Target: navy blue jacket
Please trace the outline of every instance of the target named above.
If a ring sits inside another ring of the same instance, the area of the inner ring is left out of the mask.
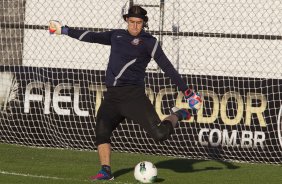
[[[140,34],[136,37],[129,34],[128,30],[117,29],[109,31],[99,33],[82,30],[77,30],[68,28],[67,35],[78,40],[87,42],[96,43],[107,45],[111,45],[111,51],[109,61],[106,72],[106,80],[105,82],[107,87],[118,86],[136,85],[141,86],[145,86],[144,77],[145,79],[145,70],[152,57],[156,61],[158,65],[164,72],[167,76],[171,78],[172,82],[176,84],[183,93],[188,88],[187,86],[179,74],[175,69],[164,53],[158,42],[156,38],[142,30]]]

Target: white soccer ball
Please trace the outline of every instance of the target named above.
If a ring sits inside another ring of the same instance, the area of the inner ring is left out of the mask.
[[[135,179],[140,182],[143,183],[152,183],[156,180],[157,176],[157,170],[156,166],[152,163],[148,161],[143,161],[139,163],[135,166],[134,175]]]

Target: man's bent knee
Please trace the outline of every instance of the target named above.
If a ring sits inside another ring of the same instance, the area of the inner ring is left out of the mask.
[[[96,118],[98,119],[97,122],[95,129],[96,138],[95,143],[96,146],[101,145],[99,144],[109,143],[111,142],[110,138],[112,134],[113,129],[111,123],[110,124],[107,120],[106,122],[103,118]]]
[[[97,126],[96,129],[95,134],[96,132],[96,136],[95,145],[97,146],[101,144],[108,143],[112,142],[111,141],[110,139],[112,131],[110,128],[103,126]]]
[[[111,142],[110,137],[96,135],[96,139],[95,144],[97,147],[98,145],[107,143],[110,144]]]
[[[158,142],[161,141],[167,140],[169,138],[173,131],[173,127],[170,121],[166,120],[162,122],[157,126],[155,126],[152,130],[152,131],[151,135],[154,140]]]

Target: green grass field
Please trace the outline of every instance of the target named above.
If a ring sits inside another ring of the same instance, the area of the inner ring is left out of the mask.
[[[239,183],[246,184],[282,184],[282,167],[278,165],[252,164],[232,163],[227,163],[223,162],[185,159],[158,156],[124,153],[119,153],[115,152],[112,156],[112,169],[116,180],[107,182],[94,182],[97,183],[128,184],[138,183],[133,176],[133,168],[139,161],[146,160],[153,162],[158,167],[158,179],[156,183],[181,184],[202,184],[206,183],[227,184]],[[96,152],[41,148],[33,148],[15,145],[0,144],[0,184],[12,184],[16,183],[25,184],[65,184],[92,183],[88,178],[92,175],[96,174],[99,168],[98,156]]]

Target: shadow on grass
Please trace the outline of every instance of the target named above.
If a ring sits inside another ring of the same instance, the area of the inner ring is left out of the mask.
[[[122,175],[126,174],[133,171],[134,170],[133,166],[132,168],[127,168],[118,170],[113,173],[113,174],[115,177],[116,178],[117,178]],[[159,183],[164,181],[165,180],[161,178],[157,178],[155,182],[153,183]]]
[[[231,169],[238,169],[239,167],[229,162],[217,161],[223,165],[223,167],[207,167],[199,169],[196,169],[192,166],[195,164],[203,162],[208,162],[205,160],[200,160],[180,159],[173,159],[171,160],[162,161],[155,163],[155,164],[157,168],[168,169],[172,170],[175,172],[181,173],[190,172],[190,173],[194,172],[198,172],[214,170]],[[113,173],[116,178],[124,174],[131,172],[134,170],[133,166],[132,168],[127,168],[118,170]],[[158,178],[156,182],[163,182],[164,180],[165,179],[159,178]]]
[[[155,164],[157,168],[170,169],[176,172],[182,173],[185,172],[197,172],[213,170],[218,170],[225,169],[222,167],[209,167],[198,169],[196,169],[192,166],[195,164],[202,162],[208,162],[205,160],[199,160],[181,159],[174,159],[172,160],[162,161]],[[222,164],[225,168],[230,169],[238,169],[239,167],[229,162],[217,161],[218,162]]]

